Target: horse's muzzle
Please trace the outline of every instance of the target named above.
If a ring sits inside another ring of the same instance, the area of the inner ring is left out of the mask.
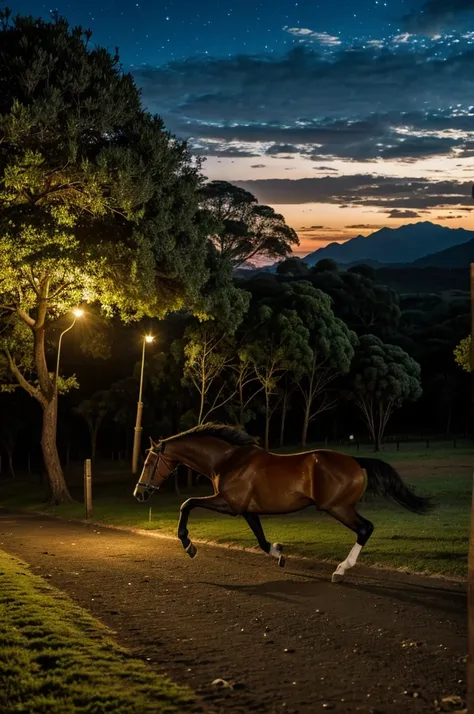
[[[133,494],[136,499],[141,503],[143,503],[147,501],[150,497],[150,493],[143,487],[139,485],[137,485],[135,489]]]

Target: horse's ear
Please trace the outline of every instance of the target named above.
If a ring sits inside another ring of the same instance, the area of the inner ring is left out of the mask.
[[[154,442],[152,438],[150,437],[149,436],[150,440],[150,445],[152,449],[155,448],[158,444]]]

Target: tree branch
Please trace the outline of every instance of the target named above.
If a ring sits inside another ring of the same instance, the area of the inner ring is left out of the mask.
[[[10,370],[17,380],[20,386],[39,402],[43,407],[47,407],[48,403],[45,397],[41,394],[39,390],[35,389],[28,381],[20,371],[18,367],[15,363],[9,350],[5,347],[4,351],[7,358]]]

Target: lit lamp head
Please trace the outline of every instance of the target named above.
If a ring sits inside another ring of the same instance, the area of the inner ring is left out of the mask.
[[[74,308],[72,311],[76,318],[80,318],[84,315],[84,311],[82,309],[78,308]]]
[[[154,336],[150,335],[146,335],[145,338],[144,337],[146,343],[152,343],[154,340]]]

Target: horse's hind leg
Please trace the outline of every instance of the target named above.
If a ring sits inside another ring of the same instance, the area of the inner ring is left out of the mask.
[[[260,547],[265,553],[269,554],[278,559],[278,563],[280,567],[284,567],[285,563],[285,559],[282,554],[283,546],[277,543],[272,545],[267,541],[258,515],[251,513],[244,513],[243,515],[249,526],[257,539]]]
[[[332,582],[340,582],[344,577],[345,571],[355,565],[363,546],[366,544],[373,532],[374,528],[372,523],[358,514],[353,506],[348,506],[344,507],[337,507],[333,509],[329,509],[327,512],[357,534],[357,540],[346,559],[338,565],[332,576]]]

